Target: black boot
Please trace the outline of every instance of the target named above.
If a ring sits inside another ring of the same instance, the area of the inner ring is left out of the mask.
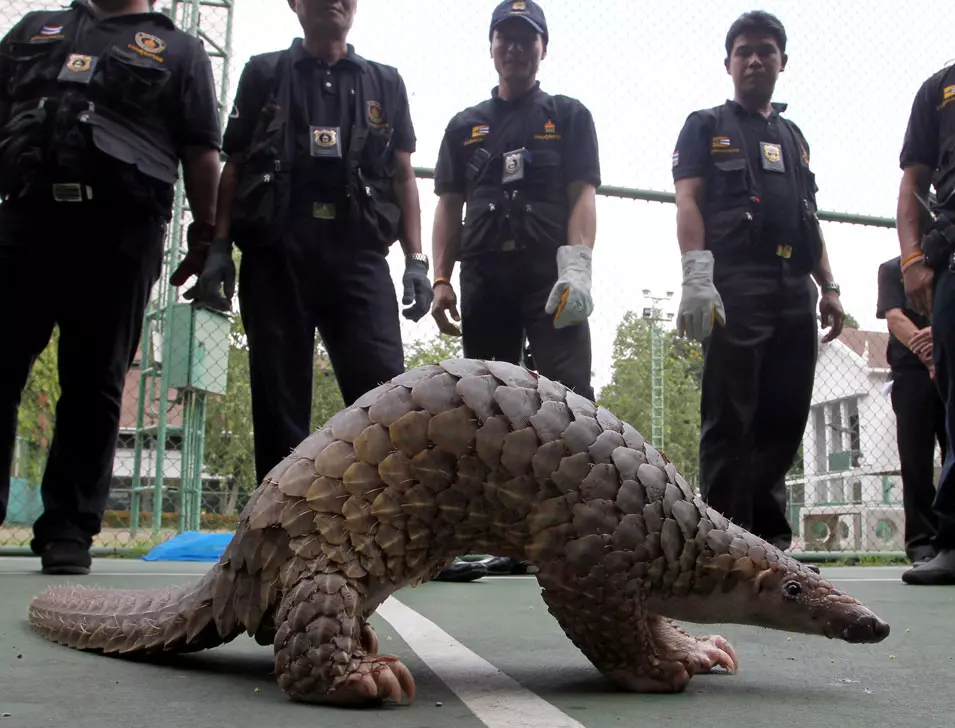
[[[903,573],[902,579],[906,584],[917,585],[955,585],[955,549],[942,549],[935,557],[928,561],[915,566]]]
[[[432,581],[455,582],[469,582],[488,575],[488,569],[481,563],[464,561],[460,559],[456,559],[453,563],[442,569],[437,576],[433,577]]]
[[[43,548],[41,554],[42,573],[54,575],[82,575],[89,574],[91,569],[91,557],[89,549],[79,542],[70,540],[49,541]]]

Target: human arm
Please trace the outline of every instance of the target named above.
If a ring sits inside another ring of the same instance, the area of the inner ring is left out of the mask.
[[[694,112],[687,119],[679,135],[672,157],[672,171],[675,189],[677,241],[680,252],[683,277],[681,298],[677,314],[677,329],[680,334],[701,342],[709,338],[716,322],[725,323],[725,309],[720,295],[713,281],[715,259],[712,251],[706,249],[705,219],[703,213],[706,197],[705,175],[710,161],[710,147],[711,125],[708,117]]]
[[[921,85],[913,100],[900,154],[900,167],[902,171],[897,205],[896,224],[905,290],[912,309],[926,316],[931,315],[934,272],[925,263],[921,251],[921,243],[926,212],[916,196],[927,199],[932,173],[938,161],[938,121],[937,104],[940,100],[934,77]]]
[[[219,152],[221,135],[215,89],[210,60],[200,43],[195,43],[190,61],[183,71],[179,92],[180,102],[179,113],[173,124],[173,135],[177,146],[183,173],[183,185],[193,221],[187,231],[187,254],[169,280],[173,286],[180,286],[193,275],[200,275],[207,259],[214,233],[216,201],[220,169]]]
[[[464,162],[460,151],[462,142],[453,119],[447,127],[439,149],[434,178],[435,193],[438,197],[432,227],[432,261],[434,276],[434,298],[432,306],[432,315],[441,333],[452,336],[461,336],[461,330],[448,320],[448,313],[454,321],[460,321],[456,296],[451,280],[459,254],[463,229],[463,215],[465,200]]]
[[[420,202],[417,183],[410,158],[416,147],[416,140],[407,93],[403,79],[397,74],[397,91],[395,109],[389,110],[392,126],[393,167],[392,188],[401,212],[398,236],[405,258],[405,269],[402,280],[403,286],[402,304],[407,307],[402,312],[405,317],[415,322],[419,321],[430,309],[434,295],[428,276],[428,263],[426,257],[422,255]]]
[[[184,298],[193,299],[215,310],[229,310],[235,287],[235,267],[232,257],[230,222],[234,194],[244,157],[244,151],[250,142],[261,103],[260,95],[263,81],[254,64],[250,62],[245,66],[239,80],[237,93],[222,140],[222,150],[228,157],[218,177],[212,217],[213,232],[210,247],[196,285],[184,293]]]
[[[828,343],[834,340],[842,333],[845,319],[845,312],[841,303],[839,291],[827,290],[826,286],[835,283],[822,230],[820,228],[818,232],[822,244],[820,257],[812,272],[812,276],[822,291],[819,304],[819,308],[822,328],[829,327],[829,330],[823,338],[823,343]]]
[[[568,213],[565,243],[556,250],[558,276],[545,304],[545,312],[554,315],[554,328],[562,328],[579,324],[590,316],[594,307],[592,292],[592,258],[596,235],[596,191],[601,182],[598,143],[594,121],[591,113],[582,103],[575,102],[564,121],[564,133],[562,147],[562,175],[566,182]]]

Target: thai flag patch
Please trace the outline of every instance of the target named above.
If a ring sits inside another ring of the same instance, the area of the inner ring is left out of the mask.
[[[680,152],[676,151],[672,154],[672,165],[674,168],[678,166],[679,158],[679,153]]]
[[[59,34],[62,30],[64,26],[43,26],[40,31],[40,35],[46,36],[55,35]]]

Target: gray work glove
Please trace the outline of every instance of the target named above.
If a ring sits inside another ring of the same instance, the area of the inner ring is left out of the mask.
[[[428,277],[428,264],[422,261],[406,257],[406,266],[402,281],[404,289],[403,293],[402,304],[410,307],[403,310],[403,315],[412,321],[416,322],[429,312],[434,296],[433,288]]]
[[[235,292],[236,274],[235,266],[232,256],[232,242],[227,238],[216,238],[213,242],[198,281],[192,288],[183,293],[183,297],[188,300],[195,299],[196,303],[208,309],[225,312],[231,309],[231,303]],[[224,296],[220,291],[220,287],[224,288]]]
[[[583,245],[567,245],[559,247],[557,253],[558,279],[552,289],[545,305],[545,313],[554,314],[554,328],[560,328],[580,324],[590,316],[594,308],[591,292],[592,264],[592,249]]]
[[[682,295],[677,316],[677,328],[681,336],[686,336],[701,342],[711,335],[715,321],[725,325],[725,311],[721,297],[713,282],[714,259],[711,250],[687,251],[682,257],[683,277]]]

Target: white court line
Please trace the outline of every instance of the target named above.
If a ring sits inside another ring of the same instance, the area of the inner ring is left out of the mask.
[[[584,728],[584,726],[529,690],[460,643],[433,623],[394,598],[389,598],[377,608],[376,613],[388,622],[409,646],[428,666],[488,728]]]

